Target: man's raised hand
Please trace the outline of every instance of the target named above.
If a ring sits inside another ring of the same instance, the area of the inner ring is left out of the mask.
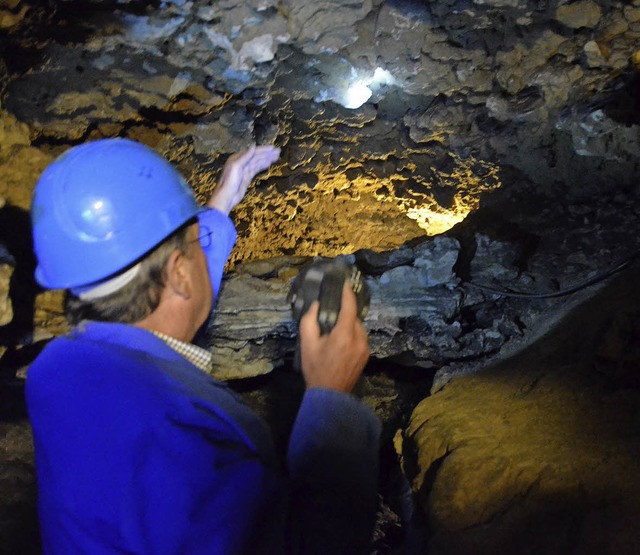
[[[230,213],[233,208],[244,198],[248,187],[252,180],[257,174],[271,166],[279,158],[280,148],[271,145],[257,146],[253,145],[248,150],[231,155],[227,160],[215,190],[207,204],[208,208],[215,208],[226,214]]]

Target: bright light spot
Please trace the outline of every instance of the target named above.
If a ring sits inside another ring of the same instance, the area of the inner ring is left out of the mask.
[[[333,97],[330,90],[326,89],[322,89],[314,98],[315,102],[319,103],[331,100],[333,99]]]
[[[388,71],[378,67],[371,76],[364,78],[358,78],[356,70],[352,68],[352,82],[348,87],[340,104],[349,109],[356,109],[363,105],[373,94],[372,89],[382,85],[389,85],[395,83],[395,79]]]
[[[390,85],[395,83],[395,79],[390,72],[379,67],[375,71],[372,79],[370,84],[378,85],[379,84]]]
[[[455,164],[451,171],[437,171],[431,179],[432,183],[438,187],[451,188],[452,198],[446,207],[438,203],[431,192],[432,185],[426,181],[422,181],[423,192],[415,191],[409,196],[404,194],[396,198],[402,211],[430,236],[437,235],[445,232],[464,220],[471,213],[478,209],[480,203],[480,199],[484,194],[501,187],[497,166],[471,157],[464,159],[451,153],[450,155]]]
[[[429,235],[435,235],[443,233],[463,221],[471,210],[469,209],[456,212],[436,212],[428,208],[422,207],[416,207],[414,208],[409,208],[406,213],[407,217],[416,221],[421,228],[428,231]]]
[[[349,87],[346,94],[346,98],[343,106],[349,109],[356,109],[363,105],[371,96],[372,92],[365,82],[359,81]]]
[[[97,200],[93,202],[81,212],[82,219],[93,224],[99,219],[103,217],[103,213],[105,208],[105,204],[104,200]]]

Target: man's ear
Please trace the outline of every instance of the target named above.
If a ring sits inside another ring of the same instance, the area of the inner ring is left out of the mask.
[[[165,265],[166,279],[166,287],[175,294],[186,299],[190,298],[191,294],[191,287],[190,274],[188,271],[187,257],[181,250],[175,249],[169,256]]]

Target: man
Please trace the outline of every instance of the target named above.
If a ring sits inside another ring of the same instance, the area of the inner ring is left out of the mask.
[[[34,433],[42,540],[45,554],[110,554],[367,553],[376,509],[377,463],[380,423],[375,414],[349,394],[369,358],[368,337],[356,314],[356,298],[347,286],[343,291],[343,308],[333,332],[320,335],[317,302],[300,321],[301,358],[306,390],[290,437],[286,469],[280,468],[267,426],[224,385],[207,374],[210,354],[190,343],[206,320],[236,234],[228,214],[244,195],[252,178],[279,158],[279,149],[261,145],[230,157],[207,207],[198,206],[189,187],[170,164],[145,145],[123,139],[107,139],[72,148],[48,167],[37,184],[32,205],[34,243],[38,262],[36,277],[43,287],[67,289],[67,311],[75,327],[68,335],[54,339],[30,367],[27,379],[27,402]]]

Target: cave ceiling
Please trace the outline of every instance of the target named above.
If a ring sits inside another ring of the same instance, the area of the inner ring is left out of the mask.
[[[408,0],[321,1],[285,0],[218,1],[64,1],[6,0],[0,8],[2,137],[0,198],[26,211],[37,175],[48,162],[71,145],[103,137],[124,136],[150,144],[178,166],[202,200],[211,192],[227,155],[255,143],[281,146],[282,159],[258,179],[234,214],[240,236],[230,264],[285,255],[339,255],[365,248],[383,252],[423,238],[472,227],[505,232],[542,252],[549,266],[590,275],[602,265],[637,250],[637,180],[640,157],[640,2],[489,0],[412,1]]]

